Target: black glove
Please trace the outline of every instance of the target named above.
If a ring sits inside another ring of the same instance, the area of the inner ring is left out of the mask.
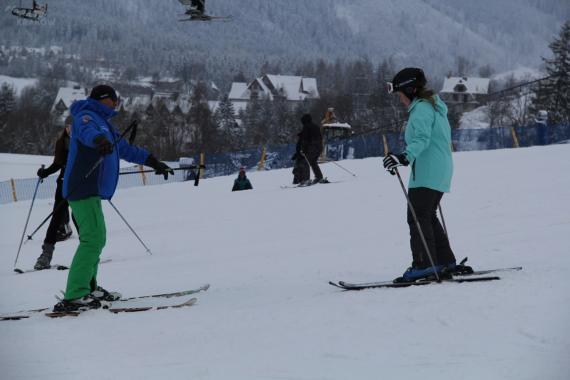
[[[37,176],[43,179],[49,176],[50,174],[47,169],[46,169],[42,166],[37,172]]]
[[[297,153],[295,153],[291,158],[292,161],[296,161],[299,157],[299,154]]]
[[[144,164],[145,165],[154,169],[155,170],[155,174],[159,175],[163,175],[165,180],[169,179],[168,178],[168,174],[174,175],[174,171],[167,165],[164,162],[158,161],[151,153],[146,160]]]
[[[93,140],[94,145],[95,143],[95,148],[99,153],[100,155],[104,155],[111,154],[113,151],[113,146],[111,143],[105,136],[101,134],[102,135],[97,135]]]
[[[389,153],[384,157],[383,161],[383,165],[386,170],[390,172],[390,174],[395,175],[395,169],[400,166],[408,166],[409,162],[406,157],[404,153],[398,154]]]

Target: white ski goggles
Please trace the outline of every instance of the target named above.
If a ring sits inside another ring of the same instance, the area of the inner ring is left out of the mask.
[[[415,77],[407,80],[401,83],[397,86],[396,86],[391,82],[386,82],[386,89],[388,94],[392,94],[396,91],[400,91],[404,88],[410,85],[416,81]]]

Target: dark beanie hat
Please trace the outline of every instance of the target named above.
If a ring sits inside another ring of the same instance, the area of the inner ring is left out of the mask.
[[[92,89],[89,97],[95,100],[102,100],[108,98],[109,98],[114,101],[118,100],[117,99],[117,95],[116,92],[111,86],[105,85],[97,85]]]

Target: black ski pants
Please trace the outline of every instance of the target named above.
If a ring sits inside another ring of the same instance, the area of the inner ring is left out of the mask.
[[[323,175],[318,164],[318,160],[322,151],[319,149],[309,149],[307,150],[309,151],[305,152],[305,156],[313,172],[315,179],[315,180],[319,180],[323,178]]]
[[[69,223],[69,206],[67,200],[64,199],[62,194],[63,180],[58,179],[55,184],[57,184],[56,189],[54,203],[53,214],[48,227],[44,241],[45,244],[55,245],[57,238],[57,232],[61,225]],[[77,224],[73,218],[73,221],[77,229]]]
[[[444,193],[428,188],[421,187],[419,188],[410,188],[408,194],[414,209],[435,265],[444,265],[455,262],[455,257],[451,249],[448,238],[437,216],[437,208]],[[407,220],[410,231],[410,243],[413,259],[413,267],[423,269],[431,266],[430,260],[425,251],[424,245],[422,241],[414,219],[409,207],[407,213]]]

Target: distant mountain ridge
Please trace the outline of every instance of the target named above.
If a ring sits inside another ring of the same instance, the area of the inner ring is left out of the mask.
[[[477,66],[489,64],[499,72],[519,66],[537,67],[549,51],[547,46],[563,21],[570,16],[570,3],[565,0],[479,0],[475,2],[464,0],[410,0],[402,1],[380,0],[207,0],[207,11],[212,14],[233,16],[232,22],[186,23],[176,21],[184,9],[177,0],[132,0],[110,1],[44,0],[49,3],[49,25],[19,24],[17,19],[7,12],[0,14],[0,45],[43,46],[60,45],[69,53],[77,53],[86,59],[103,57],[149,72],[159,70],[166,71],[186,60],[202,62],[212,68],[233,66],[246,72],[266,61],[291,63],[322,58],[326,60],[368,58],[375,62],[391,57],[400,65],[419,65],[440,76],[454,68],[457,56],[465,57]],[[9,0],[6,5],[18,5],[19,1]]]

